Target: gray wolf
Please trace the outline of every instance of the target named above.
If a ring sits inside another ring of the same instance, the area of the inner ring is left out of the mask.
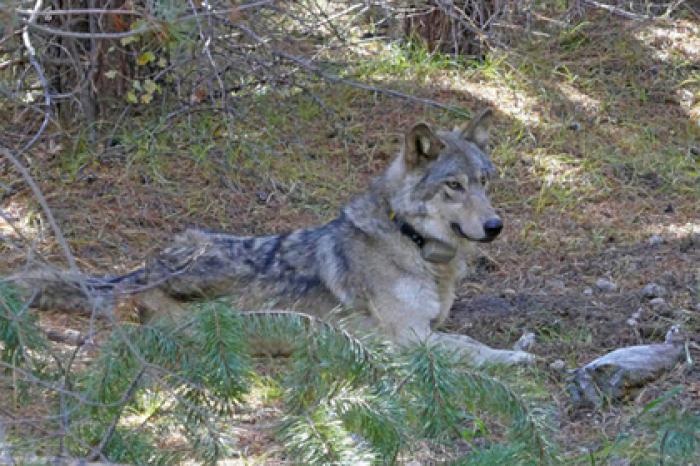
[[[178,307],[184,301],[225,296],[235,296],[241,309],[282,309],[309,313],[323,318],[339,307],[357,316],[358,330],[375,329],[401,346],[421,341],[435,342],[457,351],[477,365],[492,363],[516,364],[533,362],[534,356],[526,352],[494,349],[466,336],[441,332],[437,329],[447,318],[455,297],[455,289],[464,275],[475,242],[490,242],[498,236],[503,226],[487,195],[487,184],[496,172],[487,152],[491,112],[487,108],[462,127],[451,130],[434,130],[425,123],[414,124],[404,135],[403,148],[383,174],[374,180],[367,191],[357,196],[342,209],[338,217],[325,225],[269,236],[245,237],[190,229],[175,239],[174,244],[147,261],[144,267],[124,276],[87,283],[92,288],[137,289],[138,306],[154,313],[162,313]]]

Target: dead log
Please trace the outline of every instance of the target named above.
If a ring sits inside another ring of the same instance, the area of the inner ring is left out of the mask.
[[[606,354],[577,369],[572,371],[572,379],[567,388],[574,408],[601,408],[605,402],[611,402],[622,399],[632,390],[645,384],[672,370],[685,354],[685,335],[675,326],[668,331],[664,344],[639,345],[620,348]]]

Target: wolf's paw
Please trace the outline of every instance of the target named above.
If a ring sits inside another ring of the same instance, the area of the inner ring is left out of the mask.
[[[531,353],[523,351],[512,351],[508,359],[507,363],[515,365],[533,365],[537,360],[537,356]]]
[[[484,352],[478,357],[473,360],[477,366],[488,365],[503,365],[507,366],[522,365],[531,365],[535,364],[538,358],[536,355],[525,351],[519,351],[490,349],[491,351]]]

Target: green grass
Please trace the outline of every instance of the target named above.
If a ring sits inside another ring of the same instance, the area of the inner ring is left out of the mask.
[[[419,85],[424,84],[431,76],[449,70],[461,70],[472,67],[479,67],[477,62],[459,57],[428,50],[424,44],[417,40],[381,46],[369,59],[360,60],[352,71],[352,75],[359,78],[370,79],[394,78],[399,77],[403,79],[410,80]]]
[[[682,398],[684,390],[681,385],[666,392],[639,409],[626,409],[622,414],[625,424],[616,430],[616,434],[612,436],[598,435],[594,446],[587,453],[568,457],[569,464],[609,464],[614,461],[627,460],[632,464],[647,466],[662,464],[677,465],[694,464],[700,451],[700,439],[697,434],[700,429],[700,415],[678,405],[678,400]]]

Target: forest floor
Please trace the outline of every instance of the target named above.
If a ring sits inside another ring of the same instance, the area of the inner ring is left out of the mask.
[[[658,457],[665,422],[672,423],[681,415],[700,415],[700,374],[687,363],[642,388],[630,399],[596,411],[571,410],[567,405],[566,375],[548,366],[560,358],[570,370],[620,346],[661,342],[671,325],[680,325],[696,345],[700,343],[700,22],[696,18],[639,23],[604,15],[574,28],[551,29],[549,36],[521,41],[507,51],[492,52],[481,64],[378,43],[361,58],[348,52],[348,76],[371,80],[407,93],[475,111],[487,105],[495,109],[492,157],[502,176],[492,186],[492,199],[506,223],[498,241],[481,247],[472,274],[460,290],[448,327],[497,347],[510,347],[526,329],[537,335],[534,351],[545,360],[535,367],[498,372],[534,403],[552,409],[553,434],[568,464],[634,464]],[[336,84],[289,95],[283,100],[262,94],[240,112],[246,116],[231,127],[204,113],[149,126],[147,109],[106,144],[92,149],[83,142],[38,148],[32,155],[34,164],[45,168],[35,174],[82,268],[97,273],[120,273],[130,270],[189,225],[249,235],[276,232],[328,221],[335,216],[340,206],[369,183],[399,150],[401,132],[418,119],[449,128],[461,121],[452,114],[415,103]],[[2,200],[2,208],[20,220],[23,234],[40,238],[36,248],[48,258],[60,259],[59,245],[43,235],[32,215],[39,210],[28,189],[21,189]],[[49,313],[41,316],[42,324],[49,328],[84,330],[89,322],[81,317]],[[273,436],[252,430],[240,440],[252,463]],[[666,287],[665,305],[652,306],[640,289],[651,281]],[[6,248],[4,269],[22,265],[24,255]],[[648,405],[680,386],[649,420]],[[617,286],[606,292],[595,285],[602,277]],[[641,315],[632,326],[627,319],[641,307]],[[691,344],[690,355],[698,362],[700,351]],[[0,223],[2,235],[13,235],[8,226]]]

